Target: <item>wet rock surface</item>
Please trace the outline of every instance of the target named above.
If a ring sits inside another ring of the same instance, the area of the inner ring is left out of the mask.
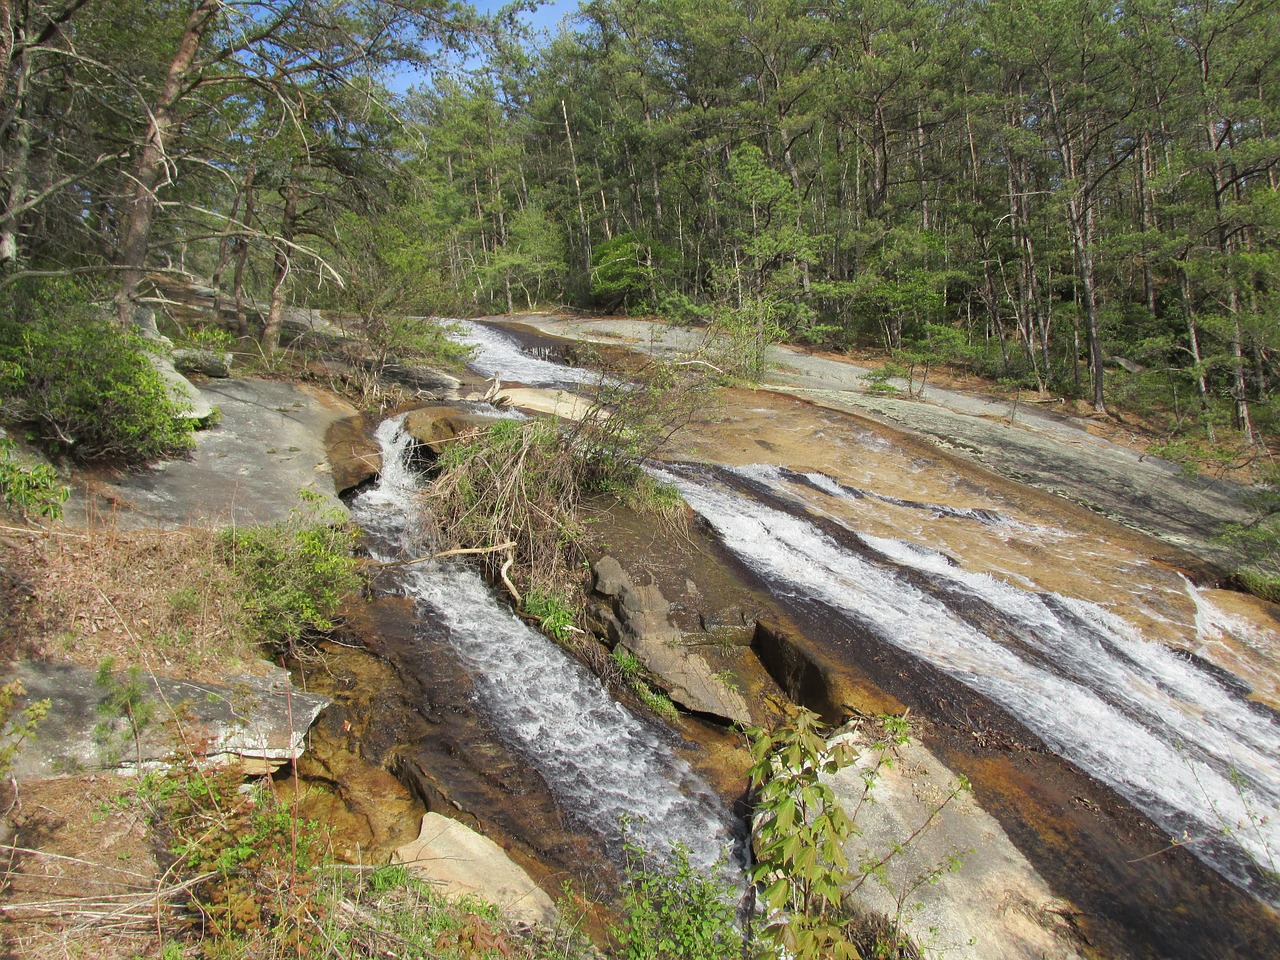
[[[335,489],[339,496],[347,495],[376,478],[381,468],[381,455],[378,445],[371,437],[371,426],[366,416],[357,414],[332,421],[326,429],[324,436],[327,457],[331,470]]]
[[[404,429],[416,441],[437,455],[463,435],[480,433],[494,422],[493,416],[458,407],[445,405],[434,405],[412,409],[405,414]]]
[[[344,747],[375,766],[388,770],[410,789],[427,810],[453,818],[495,840],[549,893],[557,892],[563,879],[571,877],[589,891],[604,892],[614,890],[619,878],[596,834],[564,816],[545,784],[523,757],[513,751],[476,705],[472,680],[441,632],[418,623],[413,602],[397,596],[378,596],[348,609],[344,631],[349,647],[326,647],[324,660],[307,671],[307,686],[332,696],[342,723]]]
[[[1029,957],[1069,960],[1085,955],[1087,946],[1076,927],[1075,907],[1057,897],[996,821],[959,784],[957,777],[930,751],[915,741],[895,746],[882,755],[865,729],[858,727],[836,739],[849,740],[860,753],[857,763],[825,779],[845,813],[855,817],[859,828],[844,849],[856,873],[873,868],[876,872],[858,884],[850,899],[861,912],[898,919],[902,933],[923,948],[925,955],[979,960],[1018,960]]]

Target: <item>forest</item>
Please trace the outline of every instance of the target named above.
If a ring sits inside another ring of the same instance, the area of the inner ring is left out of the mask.
[[[529,37],[515,4],[493,16],[444,0],[0,0],[0,284],[8,312],[25,317],[68,300],[109,301],[117,324],[149,328],[162,301],[154,281],[168,272],[209,283],[270,352],[278,347],[281,314],[294,305],[338,309],[393,339],[391,315],[476,315],[551,305],[660,315],[674,322],[706,324],[757,344],[780,339],[832,349],[876,349],[904,361],[944,360],[1013,385],[1159,415],[1169,441],[1221,445],[1237,457],[1259,458],[1276,429],[1280,183],[1280,5],[1272,0],[866,0],[590,0],[551,36]]]

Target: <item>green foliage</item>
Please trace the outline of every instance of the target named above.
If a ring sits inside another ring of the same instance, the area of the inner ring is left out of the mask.
[[[13,761],[23,741],[34,736],[39,722],[47,715],[52,702],[47,699],[34,702],[21,709],[17,709],[17,702],[25,696],[26,691],[20,680],[13,680],[0,687],[0,778],[7,777],[12,768]]]
[[[168,874],[185,900],[176,927],[165,912],[165,955],[190,956],[188,949],[208,958],[331,957],[371,960],[387,956],[386,944],[394,943],[397,956],[434,958],[438,960],[504,960],[516,955],[536,960],[577,960],[585,954],[581,941],[569,931],[541,931],[527,935],[515,935],[492,905],[471,898],[451,899],[439,895],[400,863],[369,869],[335,863],[326,828],[299,816],[267,779],[246,785],[241,775],[228,767],[204,768],[187,761],[166,772],[149,774],[141,780],[137,796],[126,801],[142,805],[156,838],[169,857]]]
[[[677,719],[680,713],[668,695],[652,686],[651,679],[635,653],[618,644],[610,651],[610,658],[622,681],[648,709],[656,714],[669,720]]]
[[[1280,603],[1280,464],[1264,470],[1252,491],[1251,502],[1255,515],[1249,522],[1227,524],[1219,536],[1220,540],[1238,551],[1241,562],[1236,571],[1237,577],[1249,592],[1268,600]]]
[[[626,648],[619,645],[613,648],[610,655],[613,660],[626,680],[633,682],[641,678],[642,672],[640,662],[633,652]]]
[[[906,366],[892,362],[886,362],[878,368],[871,370],[860,378],[867,384],[868,392],[879,395],[892,395],[898,393],[898,387],[889,381],[896,379],[906,379],[910,371]]]
[[[577,629],[575,625],[576,618],[573,609],[565,598],[561,595],[534,588],[524,598],[524,609],[527,614],[537,619],[542,631],[562,643],[570,642],[573,634]]]
[[[32,514],[51,519],[59,519],[62,514],[62,505],[70,495],[70,488],[59,483],[59,475],[51,465],[41,463],[26,465],[17,460],[14,441],[6,437],[0,437],[0,497],[5,507],[26,517]]]
[[[124,719],[129,727],[124,734],[133,740],[138,768],[142,767],[141,734],[154,718],[156,706],[142,677],[141,667],[131,666],[121,677],[114,674],[114,659],[109,657],[100,662],[95,678],[95,686],[104,693],[104,698],[98,705],[98,713],[104,717],[104,721],[95,726],[95,736],[102,743],[110,762],[115,763],[120,759],[120,749],[111,726],[111,720]]]
[[[717,305],[712,311],[709,329],[709,357],[728,377],[754,383],[761,381],[769,369],[768,351],[771,345],[784,339],[786,331],[779,321],[780,301],[763,296],[748,300],[736,307]]]
[[[148,359],[148,343],[124,332],[99,314],[86,291],[69,283],[50,283],[27,289],[0,311],[0,394],[7,417],[25,426],[33,435],[53,449],[82,461],[107,460],[131,466],[186,453],[193,447],[191,421],[182,416],[163,379]]]
[[[609,312],[628,309],[645,303],[656,304],[658,297],[659,276],[662,265],[670,254],[666,249],[631,232],[627,232],[597,244],[591,253],[591,291],[596,302]]]
[[[243,603],[266,644],[291,645],[310,633],[330,631],[335,625],[334,618],[343,599],[362,585],[358,562],[352,554],[358,533],[337,510],[324,510],[321,496],[302,489],[303,506],[293,511],[288,521],[271,525],[230,529],[220,534],[219,545],[224,561],[235,571],[243,585]]]
[[[763,885],[762,900],[769,911],[792,910],[790,917],[777,916],[765,928],[765,936],[800,960],[827,958],[857,960],[859,953],[845,932],[845,918],[841,916],[842,887],[854,880],[843,847],[856,828],[820,775],[834,773],[853,762],[857,754],[847,740],[829,744],[819,731],[818,717],[809,710],[799,709],[794,718],[770,733],[757,728],[750,731],[752,763],[748,776],[755,793],[757,865],[751,871],[752,880]]]
[[[502,557],[511,556],[520,582],[549,596],[560,592],[573,580],[571,572],[577,565],[583,527],[578,512],[581,484],[581,464],[554,424],[548,421],[506,419],[497,421],[480,434],[452,443],[440,457],[440,469],[428,490],[435,520],[448,544],[466,549],[502,548],[491,562],[502,563]]]
[[[623,897],[624,925],[613,930],[626,960],[739,960],[743,951],[743,935],[734,923],[733,888],[714,874],[698,871],[690,865],[687,850],[678,845],[665,860],[659,860],[627,838],[624,846],[626,861],[626,884]]]
[[[465,549],[496,549],[489,562],[496,568],[503,556],[512,556],[517,581],[545,592],[564,591],[574,579],[585,522],[580,512],[583,495],[605,493],[634,500],[638,508],[674,512],[670,494],[660,492],[645,476],[640,465],[652,458],[666,441],[709,405],[705,377],[693,366],[654,361],[631,373],[629,381],[603,379],[596,385],[593,403],[580,420],[562,430],[547,420],[499,420],[478,435],[454,442],[440,455],[439,470],[428,491],[443,541]]]
[[[907,365],[908,394],[913,392],[912,382],[917,371],[921,374],[919,388],[914,391],[916,396],[923,397],[926,383],[930,369],[936,365],[952,362],[963,355],[966,345],[964,332],[954,327],[932,323],[925,323],[922,335],[907,342],[902,350],[897,353],[898,360]]]

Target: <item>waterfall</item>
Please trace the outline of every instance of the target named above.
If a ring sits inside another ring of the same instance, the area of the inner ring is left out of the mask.
[[[1095,604],[1054,594],[1029,592],[984,573],[968,572],[937,551],[898,540],[861,535],[834,520],[838,536],[801,513],[831,517],[819,500],[783,487],[784,474],[776,467],[756,466],[726,472],[763,494],[759,499],[687,471],[668,474],[692,508],[712,525],[726,546],[782,594],[820,601],[860,628],[938,668],[1001,706],[1060,754],[1114,788],[1171,835],[1234,882],[1273,902],[1280,891],[1264,874],[1276,870],[1280,846],[1280,726],[1270,711],[1246,700],[1214,674],[1143,637],[1135,627]],[[808,486],[811,493],[837,497],[856,496],[827,478]]]
[[[449,321],[458,326],[463,333],[454,337],[461,344],[472,347],[474,352],[468,364],[474,370],[486,376],[500,376],[502,380],[516,382],[531,386],[561,387],[567,388],[598,383],[601,378],[598,372],[585,368],[571,367],[532,355],[508,336],[483,324],[465,320]]]
[[[686,763],[672,754],[672,734],[652,721],[641,719],[613,700],[600,681],[565,651],[527,624],[494,598],[484,581],[462,562],[429,562],[396,568],[401,590],[416,601],[419,616],[446,628],[452,648],[473,675],[479,706],[540,775],[563,810],[603,838],[614,854],[620,854],[620,819],[630,818],[633,838],[650,851],[662,852],[683,844],[694,864],[709,867],[738,843],[733,822],[723,804]],[[382,422],[376,435],[382,447],[383,467],[379,484],[355,498],[351,512],[388,560],[412,544],[411,516],[417,480],[408,462],[411,443],[398,418]]]

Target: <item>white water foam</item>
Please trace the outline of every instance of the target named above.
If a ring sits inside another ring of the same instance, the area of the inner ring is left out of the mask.
[[[967,573],[936,552],[890,540],[860,538],[886,562],[872,562],[841,546],[811,523],[718,486],[679,476],[667,476],[737,555],[778,588],[800,599],[815,598],[874,630],[888,642],[918,656],[1001,705],[1059,753],[1107,783],[1234,882],[1274,900],[1274,891],[1260,890],[1249,864],[1275,871],[1280,850],[1280,729],[1271,717],[1248,706],[1215,678],[1156,643],[1145,641],[1134,628],[1096,605],[1061,597],[1031,594],[983,574]],[[895,571],[902,566],[939,578],[945,589],[962,591],[1001,611],[1015,634],[1014,642],[981,632]]]
[[[684,761],[674,756],[661,731],[622,708],[583,666],[496,601],[481,578],[463,564],[431,562],[401,568],[402,586],[418,603],[420,612],[447,627],[451,645],[474,675],[476,690],[485,711],[538,771],[559,803],[618,851],[620,818],[631,818],[634,837],[643,846],[659,854],[681,843],[697,866],[711,866],[736,843],[732,822],[721,802]],[[356,519],[387,542],[402,542],[417,481],[405,458],[410,441],[396,419],[383,422],[376,433],[384,451],[380,484],[358,496],[352,507]]]
[[[486,325],[466,320],[450,321],[463,332],[450,335],[459,342],[476,349],[468,363],[473,370],[491,377],[496,375],[505,381],[517,382],[530,386],[566,387],[578,384],[594,384],[600,381],[600,374],[589,369],[572,367],[538,358],[524,351],[514,339]]]

